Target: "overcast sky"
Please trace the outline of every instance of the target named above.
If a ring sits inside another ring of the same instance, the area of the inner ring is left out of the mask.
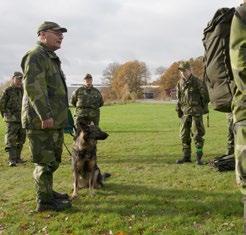
[[[109,63],[115,62],[122,63],[131,60],[137,60],[145,62],[153,74],[156,67],[163,66],[167,67],[173,62],[203,55],[202,38],[202,30],[218,8],[237,6],[244,1],[236,0],[0,0],[0,83],[12,76],[13,71],[20,70],[20,61],[25,52],[34,46],[37,40],[36,30],[43,21],[53,21],[67,28],[68,32],[64,36],[62,47],[57,53],[62,61],[62,67],[66,75],[68,84],[81,81],[83,76],[87,73],[91,73],[96,83],[101,81],[102,73]]]

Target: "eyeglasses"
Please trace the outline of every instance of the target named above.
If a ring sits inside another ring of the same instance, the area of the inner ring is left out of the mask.
[[[57,36],[63,36],[63,32],[59,31],[47,30],[44,32],[49,32],[55,34]]]

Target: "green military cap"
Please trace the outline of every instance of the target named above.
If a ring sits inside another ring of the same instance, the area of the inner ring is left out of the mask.
[[[50,29],[56,31],[67,32],[67,29],[62,27],[57,24],[58,23],[48,21],[44,21],[38,28],[37,32],[38,34],[42,31],[45,31]]]
[[[22,79],[23,78],[23,74],[20,72],[14,72],[13,77],[14,78],[18,78]]]
[[[90,74],[85,74],[87,75],[83,78],[86,79],[92,79],[92,75]]]
[[[187,62],[183,61],[185,62],[180,62],[178,68],[180,70],[184,70],[192,68],[191,67],[189,62]]]

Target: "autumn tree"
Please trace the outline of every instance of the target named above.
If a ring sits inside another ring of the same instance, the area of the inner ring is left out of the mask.
[[[141,85],[147,84],[150,74],[148,69],[145,63],[136,60],[134,61],[129,61],[122,65],[118,68],[112,81],[112,89],[115,93],[118,99],[132,99],[141,98],[142,96],[142,90]]]
[[[112,81],[114,78],[116,73],[120,66],[120,64],[119,63],[113,62],[114,63],[110,63],[103,72],[103,79],[104,83],[105,83],[109,85],[111,85]]]

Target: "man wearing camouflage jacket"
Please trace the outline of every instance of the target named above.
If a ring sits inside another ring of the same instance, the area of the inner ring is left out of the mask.
[[[72,95],[70,103],[75,107],[76,107],[76,124],[80,121],[84,121],[86,123],[90,124],[90,122],[92,122],[97,126],[99,126],[100,116],[100,107],[103,106],[103,99],[101,94],[98,89],[94,88],[92,82],[93,80],[91,75],[87,74],[84,78],[84,86],[81,87],[76,90]]]
[[[23,75],[19,72],[15,72],[12,78],[11,85],[7,88],[6,88],[1,96],[0,101],[0,110],[1,114],[5,121],[7,126],[5,137],[5,142],[6,146],[5,149],[7,153],[8,151],[9,157],[9,166],[16,166],[16,163],[21,163],[25,162],[21,158],[21,153],[26,136],[25,129],[22,128],[21,121],[21,111],[23,92],[22,83],[22,79]]]
[[[244,1],[244,4],[237,8],[231,24],[230,43],[230,56],[232,69],[233,73],[233,77],[236,85],[236,91],[235,91],[232,103],[232,108],[234,127],[234,133],[235,149],[234,151],[236,163],[235,164],[236,176],[236,180],[243,194],[246,195],[246,1]]]
[[[208,92],[206,87],[202,81],[192,75],[191,70],[190,64],[187,62],[181,62],[178,69],[179,69],[181,77],[177,85],[177,96],[178,100],[177,104],[176,109],[178,116],[181,120],[180,135],[182,143],[183,151],[183,158],[176,161],[177,164],[181,164],[187,162],[191,162],[191,136],[193,135],[194,140],[196,148],[196,162],[199,166],[203,164],[201,160],[203,153],[203,149],[204,141],[203,137],[205,134],[205,129],[203,123],[203,117],[202,115],[208,112],[207,105],[209,101]],[[192,124],[194,127],[194,133],[191,132]]]
[[[71,203],[68,199],[68,195],[55,192],[53,189],[53,174],[57,169],[61,161],[63,138],[64,140],[63,129],[67,123],[68,104],[67,89],[64,75],[61,69],[61,64],[60,60],[54,51],[60,48],[63,38],[63,34],[68,29],[60,27],[57,23],[46,21],[40,25],[37,31],[38,37],[38,42],[36,47],[27,52],[23,58],[21,64],[24,74],[24,79],[23,83],[24,93],[22,107],[22,124],[27,130],[27,135],[29,142],[32,157],[35,167],[33,174],[35,182],[37,197],[37,211],[52,210],[58,211],[71,207]]]

